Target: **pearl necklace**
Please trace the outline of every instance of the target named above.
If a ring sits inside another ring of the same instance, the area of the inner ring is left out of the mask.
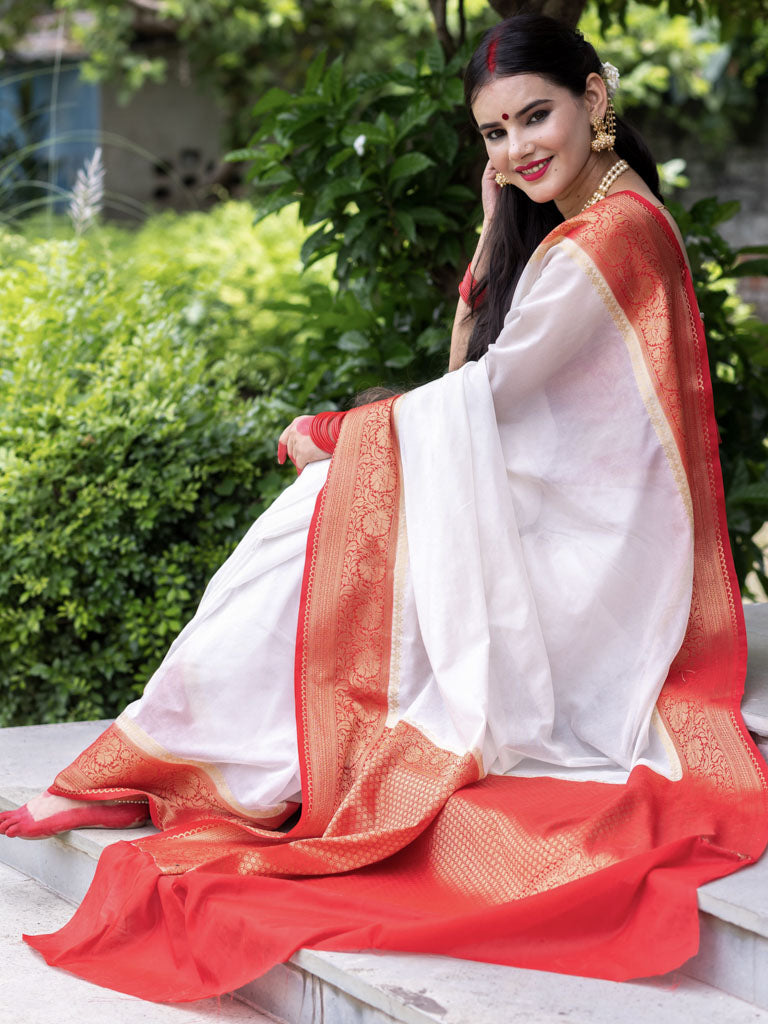
[[[605,198],[608,190],[611,186],[618,178],[622,174],[629,169],[629,165],[625,160],[621,159],[614,164],[603,177],[594,193],[587,201],[582,208],[580,212],[582,212],[594,204]]]

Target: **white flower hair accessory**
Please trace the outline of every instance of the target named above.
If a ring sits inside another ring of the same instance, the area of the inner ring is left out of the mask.
[[[602,63],[601,76],[605,83],[609,99],[612,99],[619,87],[620,78],[620,74],[617,68],[609,62]]]

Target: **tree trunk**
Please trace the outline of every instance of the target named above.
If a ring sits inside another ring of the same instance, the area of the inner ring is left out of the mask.
[[[525,11],[545,14],[565,23],[572,28],[576,27],[586,5],[586,0],[489,0],[490,6],[503,18]]]
[[[446,12],[447,0],[429,0],[429,5],[435,25],[437,37],[447,58],[451,58],[456,51],[456,44],[448,29]]]

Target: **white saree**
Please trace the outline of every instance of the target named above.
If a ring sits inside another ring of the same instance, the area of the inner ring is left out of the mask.
[[[70,923],[53,935],[27,938],[49,961],[103,984],[156,1000],[192,999],[235,988],[305,947],[426,952],[617,979],[667,972],[695,953],[699,936],[695,887],[757,859],[768,841],[768,784],[763,763],[738,714],[746,661],[743,617],[728,541],[705,344],[686,261],[663,214],[634,193],[617,193],[560,226],[545,239],[525,269],[501,334],[483,358],[400,398],[354,410],[345,418],[333,460],[310,465],[255,525],[212,580],[196,613],[138,700],[54,781],[52,792],[94,800],[146,795],[161,833],[106,849],[88,895]],[[286,831],[276,831],[301,803],[301,813]]]
[[[638,386],[639,342],[617,305],[607,301],[582,250],[566,238],[526,268],[502,332],[485,357],[401,398],[396,416],[403,477],[404,511],[396,570],[388,727],[402,719],[453,753],[476,752],[484,771],[622,782],[639,762],[673,779],[681,770],[654,706],[689,619],[693,565],[690,497],[680,459],[651,388]],[[194,618],[179,636],[141,698],[126,709],[117,724],[160,757],[195,762],[219,779],[223,796],[242,812],[262,812],[301,799],[293,684],[294,645],[307,535],[317,496],[326,479],[327,463],[311,464],[256,523],[212,580]]]

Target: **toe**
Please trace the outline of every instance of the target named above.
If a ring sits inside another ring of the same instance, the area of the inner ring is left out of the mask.
[[[0,817],[0,834],[8,834],[8,831],[16,821],[15,812],[4,812]]]

